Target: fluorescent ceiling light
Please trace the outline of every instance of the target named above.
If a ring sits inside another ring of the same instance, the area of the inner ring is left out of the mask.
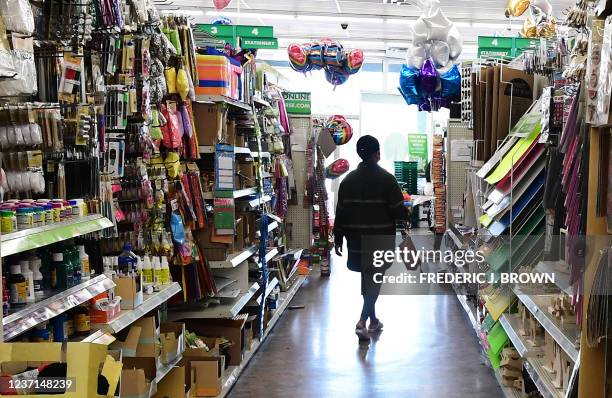
[[[162,9],[159,11],[163,14],[173,14],[178,15],[195,16],[199,16],[204,15],[204,12],[201,10],[186,9],[180,10],[172,10]]]
[[[385,21],[381,18],[370,18],[366,17],[362,18],[358,17],[329,16],[319,15],[298,15],[297,18],[298,20],[309,21],[333,21],[344,22],[367,23],[382,23]]]
[[[207,11],[205,15],[212,16],[217,16],[238,17],[251,18],[258,19],[256,18],[268,19],[291,20],[295,19],[297,16],[290,14],[277,14],[273,13],[265,14],[261,13],[241,12],[225,12],[211,11]]]
[[[386,41],[387,47],[408,48],[410,48],[412,47],[412,43],[410,42],[404,42]]]
[[[472,25],[472,23],[464,21],[456,21],[458,22],[453,22],[456,27],[471,27]]]
[[[509,28],[514,29],[518,29],[519,25],[518,24],[512,25],[509,23],[490,23],[474,22],[473,24],[472,22],[472,27],[477,28],[486,28],[501,29],[505,29]]]
[[[364,57],[384,57],[385,55],[385,53],[383,52],[364,52]]]
[[[352,47],[368,47],[377,46],[384,47],[386,43],[383,41],[375,41],[355,40],[339,40],[340,43],[345,46]]]
[[[389,19],[385,19],[385,22],[389,24],[403,24],[410,25],[414,23],[416,21],[413,19],[407,19],[387,18]]]

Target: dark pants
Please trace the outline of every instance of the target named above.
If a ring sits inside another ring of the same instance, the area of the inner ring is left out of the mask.
[[[381,283],[376,283],[373,276],[374,274],[366,272],[361,272],[361,291],[363,298],[363,305],[360,320],[365,321],[369,318],[371,322],[377,320],[375,312],[375,305],[380,293]],[[384,269],[381,269],[380,272],[384,274]]]

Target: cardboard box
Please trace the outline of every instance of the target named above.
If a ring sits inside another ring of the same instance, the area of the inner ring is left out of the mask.
[[[189,348],[185,350],[180,366],[185,366],[185,383],[191,386],[191,392],[193,397],[202,397],[217,396],[221,391],[223,376],[223,370],[225,366],[225,357],[211,356],[205,349],[193,348]]]
[[[234,119],[229,119],[227,122],[226,131],[226,135],[225,139],[228,144],[234,146],[236,146],[237,137],[236,122]]]
[[[534,99],[534,77],[522,71],[509,68],[502,68],[501,70],[498,94],[497,131],[497,139],[502,140],[507,136],[510,130],[519,120],[529,108],[532,104]]]
[[[7,374],[17,370],[24,370],[29,366],[37,366],[42,362],[59,362],[64,361],[67,365],[67,377],[77,382],[73,385],[74,391],[64,394],[54,395],[54,397],[94,397],[104,398],[113,394],[117,387],[121,373],[122,365],[120,355],[111,355],[106,346],[98,344],[80,343],[68,343],[64,345],[60,343],[48,343],[39,342],[35,343],[0,343],[0,371]],[[98,394],[98,381],[99,375],[104,377],[111,393],[102,395]]]
[[[136,355],[142,329],[137,326],[131,326],[127,335],[124,341],[116,340],[109,348],[116,350],[121,350],[123,357],[135,357]]]
[[[190,388],[191,385],[185,383],[185,373],[186,371],[185,366],[179,366],[173,368],[159,383],[157,386],[157,391],[153,396],[153,398],[180,398],[191,397]]]
[[[167,322],[160,325],[161,358],[161,362],[164,364],[170,363],[183,353],[185,346],[184,336],[185,334],[185,324],[178,322]]]
[[[160,354],[160,349],[159,336],[157,331],[155,317],[145,317],[136,321],[133,325],[141,328],[141,332],[137,348],[136,355],[139,357],[158,357]]]
[[[226,243],[214,242],[215,238],[214,229],[214,221],[209,219],[205,228],[194,231],[194,236],[199,246],[203,250],[203,254],[208,261],[224,261],[227,257],[228,254],[234,250],[233,243],[233,239],[232,239]]]
[[[113,282],[117,285],[114,289],[115,295],[121,297],[121,307],[125,309],[134,309],[141,305],[144,299],[142,287],[142,276],[140,275],[136,277],[126,276],[113,276]]]
[[[156,358],[147,358],[136,357],[132,358],[123,358],[123,369],[121,373],[121,397],[150,397],[155,388],[155,380],[157,372],[157,362]]]
[[[221,105],[213,104],[204,104],[195,102],[197,103],[193,103],[194,121],[198,141],[199,145],[215,145],[223,140],[223,133],[225,121],[225,113]]]
[[[120,300],[109,300],[106,291],[93,298],[89,301],[90,305],[89,315],[90,313],[90,322],[93,328],[99,328],[115,319],[119,314],[121,309]],[[100,306],[96,305],[95,303],[104,303]]]
[[[246,321],[246,316],[239,316],[231,319],[220,318],[200,319],[187,319],[185,325],[186,329],[197,334],[198,336],[211,337],[224,337],[233,343],[229,350],[229,357],[228,364],[231,366],[237,366],[242,362],[245,346],[244,326]]]

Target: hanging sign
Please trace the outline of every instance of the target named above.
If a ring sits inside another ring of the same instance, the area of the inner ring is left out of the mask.
[[[285,106],[288,114],[296,114],[307,115],[311,114],[311,92],[283,92],[283,97],[285,102]]]
[[[217,144],[215,150],[215,191],[226,190],[234,190],[234,178],[235,170],[234,168],[235,164],[234,159],[234,149],[231,145]]]
[[[418,161],[418,165],[419,169],[423,169],[428,161],[428,138],[427,134],[408,134],[408,153],[411,161]]]

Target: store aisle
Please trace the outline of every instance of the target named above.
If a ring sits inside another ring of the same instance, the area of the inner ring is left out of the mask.
[[[231,398],[254,397],[337,397],[494,398],[503,396],[491,371],[483,363],[475,335],[455,296],[451,295],[407,296],[381,296],[376,312],[385,325],[384,331],[368,346],[360,346],[353,330],[361,309],[358,274],[348,271],[340,258],[332,268],[332,275],[328,280],[315,274],[309,277],[293,300],[292,305],[305,305],[305,308],[286,312],[251,362],[230,394]]]

